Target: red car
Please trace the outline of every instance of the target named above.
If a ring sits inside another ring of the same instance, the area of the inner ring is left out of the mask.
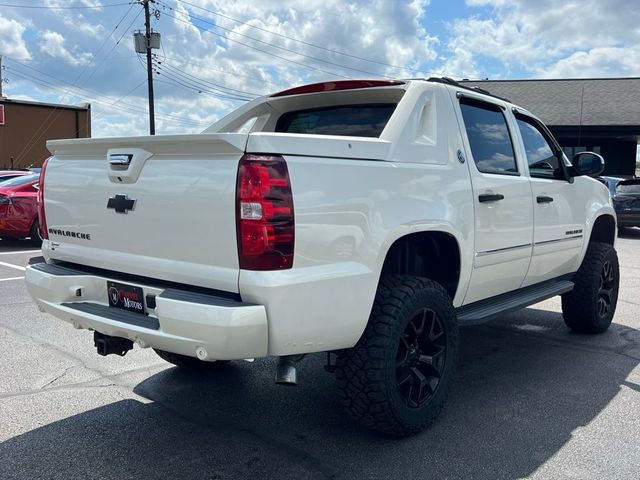
[[[42,239],[37,214],[37,199],[39,175],[32,173],[27,175],[23,175],[4,181],[0,181],[0,237],[12,239],[30,237],[33,244],[41,245]]]
[[[3,182],[10,179],[20,176],[29,175],[38,172],[34,172],[29,170],[0,170],[0,182]]]

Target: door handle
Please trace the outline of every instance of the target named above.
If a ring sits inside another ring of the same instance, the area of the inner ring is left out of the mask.
[[[548,203],[553,202],[553,198],[548,196],[537,196],[536,201],[537,199],[537,203],[541,204],[542,203]]]
[[[109,161],[110,165],[117,167],[125,166],[129,166],[134,155],[128,154],[109,154]]]
[[[486,202],[493,202],[497,201],[502,200],[504,199],[504,195],[500,194],[480,194],[478,198],[479,202],[483,203]]]

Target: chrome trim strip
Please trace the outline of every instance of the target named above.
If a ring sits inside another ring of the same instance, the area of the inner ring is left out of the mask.
[[[113,166],[127,166],[131,163],[133,156],[132,154],[110,154],[109,157],[109,163]]]
[[[501,253],[505,252],[524,248],[530,247],[533,245],[530,243],[526,243],[528,244],[525,244],[514,246],[489,250],[486,251],[476,252],[475,256],[480,257],[496,253]]]
[[[549,240],[538,242],[535,243],[534,246],[563,242],[583,238],[583,235],[575,235],[569,237],[558,239]]]

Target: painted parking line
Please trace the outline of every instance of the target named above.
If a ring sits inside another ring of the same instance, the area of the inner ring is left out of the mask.
[[[18,277],[4,278],[0,279],[0,282],[11,281],[16,280],[20,280],[24,279],[24,276],[22,276]]]
[[[41,250],[27,250],[23,251],[14,251],[4,252],[0,252],[0,255],[11,255],[18,254],[37,253],[41,253]]]
[[[2,262],[0,260],[0,266],[5,266],[11,268],[17,269],[25,272],[26,268],[22,266],[16,265],[10,263]]]

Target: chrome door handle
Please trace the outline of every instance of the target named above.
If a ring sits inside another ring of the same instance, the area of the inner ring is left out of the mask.
[[[109,163],[113,166],[126,166],[130,165],[133,155],[131,154],[111,154],[109,157]]]

